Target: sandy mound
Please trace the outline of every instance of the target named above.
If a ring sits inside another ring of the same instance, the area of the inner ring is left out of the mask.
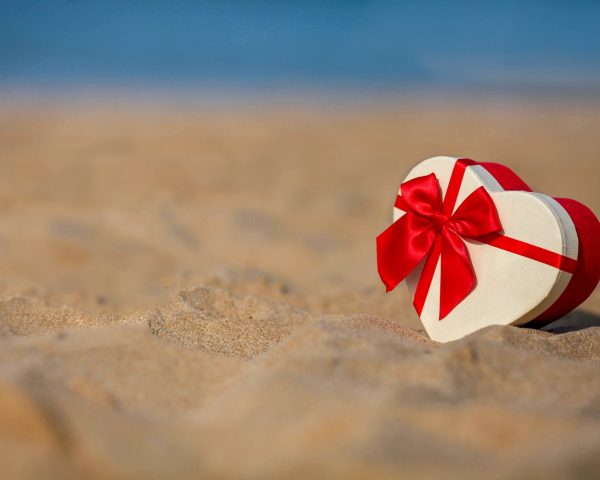
[[[179,293],[179,299],[161,308],[169,332],[163,340],[152,315],[148,324],[130,324],[131,313],[110,326],[69,329],[55,333],[6,339],[0,352],[1,403],[0,434],[3,461],[14,470],[32,478],[49,472],[58,478],[88,476],[124,478],[221,476],[282,478],[310,475],[358,478],[373,475],[408,478],[448,473],[475,479],[480,468],[505,476],[560,478],[580,473],[591,475],[598,466],[600,394],[599,364],[600,328],[595,327],[559,335],[510,327],[491,327],[454,343],[438,345],[415,331],[379,317],[364,315],[310,315],[284,305],[272,307],[270,316],[259,313],[270,302],[254,297],[235,298],[227,292],[205,288]],[[293,312],[291,316],[276,330],[273,317]],[[255,318],[246,315],[248,305],[257,305]],[[206,341],[191,333],[206,330]],[[533,460],[546,458],[550,451],[552,462]]]

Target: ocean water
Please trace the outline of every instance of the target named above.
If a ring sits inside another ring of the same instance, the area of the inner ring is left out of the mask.
[[[46,86],[70,88],[76,86],[156,86],[176,89],[186,87],[319,89],[324,88],[354,88],[377,91],[416,88],[433,90],[462,89],[600,92],[600,1],[410,1],[250,1],[159,1],[25,0],[21,1],[0,1],[0,86]]]

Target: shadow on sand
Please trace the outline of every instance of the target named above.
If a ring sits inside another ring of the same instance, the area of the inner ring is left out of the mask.
[[[558,334],[576,331],[591,327],[600,327],[600,315],[595,314],[584,310],[574,310],[565,316],[542,328],[542,330]]]

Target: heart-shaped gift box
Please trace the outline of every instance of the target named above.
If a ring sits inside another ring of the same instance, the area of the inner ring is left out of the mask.
[[[389,292],[405,278],[415,307],[428,334],[436,341],[454,340],[489,325],[525,325],[538,327],[549,323],[571,311],[592,293],[600,278],[600,224],[591,210],[575,200],[551,197],[535,192],[508,167],[493,163],[479,163],[472,160],[440,156],[425,160],[413,168],[402,183],[393,211],[393,224],[377,237],[378,271]]]

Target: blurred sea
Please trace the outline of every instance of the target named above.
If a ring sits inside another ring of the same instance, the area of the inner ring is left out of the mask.
[[[288,1],[92,1],[88,0],[26,1],[0,1],[0,88],[109,88],[116,87],[254,89],[355,89],[367,91],[392,91],[409,88],[432,90],[534,91],[596,93],[600,90],[600,1],[527,0],[486,2],[468,1]]]

